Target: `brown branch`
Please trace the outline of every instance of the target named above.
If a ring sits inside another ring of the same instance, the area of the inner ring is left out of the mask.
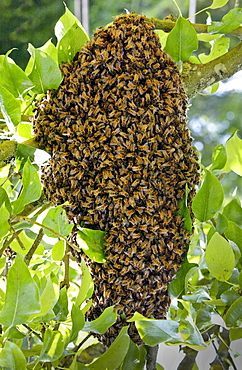
[[[146,364],[146,369],[149,370],[156,370],[156,361],[159,347],[158,345],[153,347],[149,346],[146,346],[147,351]]]
[[[178,366],[177,370],[192,370],[193,367],[195,363],[195,360],[199,352],[193,349],[188,347],[181,348],[185,354],[185,356]]]
[[[237,72],[242,69],[242,41],[239,44],[227,53],[205,64],[193,64],[185,61],[182,74],[184,86],[189,99],[193,98],[196,94],[202,91],[216,82],[226,79],[232,76]]]
[[[149,21],[154,24],[156,29],[158,29],[162,30],[166,32],[170,32],[174,27],[176,23],[176,22],[169,20],[160,20],[156,18],[150,17],[152,18],[147,18],[147,21]],[[203,24],[199,24],[191,23],[197,33],[208,33],[208,25]],[[230,35],[236,36],[242,39],[242,26],[241,26],[237,28],[228,33]]]
[[[39,245],[44,235],[44,232],[42,228],[39,231],[39,232],[31,247],[25,257],[24,260],[27,266],[28,266],[32,257]]]

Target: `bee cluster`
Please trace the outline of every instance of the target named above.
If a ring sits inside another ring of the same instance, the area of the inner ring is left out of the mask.
[[[146,21],[145,16],[121,15],[111,25],[97,29],[92,40],[87,42],[71,63],[61,65],[64,79],[57,91],[51,91],[38,103],[34,119],[35,139],[51,153],[52,157],[43,170],[42,179],[47,196],[55,204],[68,203],[67,211],[69,218],[77,224],[84,222],[86,227],[105,231],[105,251],[108,263],[98,264],[84,257],[90,269],[95,285],[92,308],[87,314],[88,320],[96,319],[106,307],[114,304],[120,313],[118,321],[100,338],[107,346],[113,341],[122,325],[137,311],[146,316],[164,320],[170,303],[167,287],[181,265],[191,233],[185,229],[178,203],[186,193],[186,184],[190,190],[188,200],[189,210],[199,178],[197,158],[186,123],[187,100],[178,71],[174,63],[162,49],[153,25]],[[134,341],[142,343],[135,329],[131,324],[129,333]]]

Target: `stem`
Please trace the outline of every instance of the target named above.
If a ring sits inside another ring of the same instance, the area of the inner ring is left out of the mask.
[[[176,1],[177,0],[173,0],[173,1],[177,8],[180,16],[182,17],[182,13]]]
[[[30,327],[26,324],[21,324],[30,332],[28,333],[32,333],[33,334],[37,337],[43,342],[43,340],[40,334],[35,331]]]
[[[15,218],[12,219],[14,223],[17,223],[22,221],[25,222],[34,224],[41,227],[41,228],[45,229],[49,231],[59,238],[63,240],[72,248],[78,251],[80,250],[73,244],[73,243],[69,241],[67,237],[61,235],[52,229],[34,220],[27,217],[19,217],[17,218],[17,222],[15,222],[16,220]]]
[[[76,345],[72,351],[73,353],[77,353],[78,351],[81,347],[92,335],[93,334],[89,333],[88,334],[77,346]],[[68,363],[69,365],[70,357],[71,356],[73,356],[73,354],[69,355],[67,355],[60,364],[59,366],[60,368],[64,368]]]
[[[146,346],[147,352],[146,365],[146,369],[149,370],[156,370],[156,362],[159,346],[157,345],[153,347],[149,346]]]
[[[192,370],[193,366],[194,366],[195,360],[199,352],[193,349],[188,347],[185,347],[181,349],[185,354],[185,356],[178,366],[177,370]]]
[[[14,237],[17,241],[22,250],[25,250],[26,249],[23,244],[18,235],[11,224],[10,225],[10,229]]]
[[[25,257],[24,260],[27,266],[28,266],[32,257],[39,245],[44,235],[44,232],[42,227],[39,231],[38,235],[37,235],[35,240],[34,240],[33,244],[28,252]]]
[[[68,245],[66,243],[66,247],[65,254],[63,258],[64,266],[65,268],[64,279],[61,283],[61,287],[62,289],[65,285],[67,290],[68,289],[70,285],[69,267],[69,249],[70,249]]]

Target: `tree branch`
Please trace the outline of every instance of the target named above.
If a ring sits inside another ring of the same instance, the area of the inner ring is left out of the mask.
[[[147,350],[146,367],[147,370],[156,370],[156,361],[159,347],[158,345],[153,347],[149,346],[146,346]]]
[[[183,81],[185,89],[189,99],[193,98],[195,95],[216,82],[217,82],[230,77],[240,70],[242,69],[242,41],[238,45],[227,53],[205,64],[193,64],[189,62],[185,62],[182,74]]]
[[[158,29],[162,30],[166,32],[170,32],[174,27],[176,23],[176,22],[169,20],[161,20],[156,18],[150,17],[152,18],[147,18],[147,21],[149,21],[154,24],[156,29]],[[199,24],[191,23],[197,33],[208,33],[208,25],[203,24]],[[228,33],[230,35],[236,36],[242,39],[242,26],[239,27],[233,30]]]

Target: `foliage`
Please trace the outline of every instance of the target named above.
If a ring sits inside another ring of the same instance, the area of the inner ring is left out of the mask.
[[[131,342],[127,333],[128,326],[123,328],[116,339],[106,352],[91,333],[104,333],[117,320],[117,312],[113,306],[106,309],[96,321],[86,323],[84,316],[92,303],[93,282],[85,263],[76,263],[75,254],[81,248],[91,258],[101,263],[105,261],[102,232],[82,228],[78,233],[79,247],[68,238],[74,226],[69,224],[62,206],[54,208],[43,199],[38,169],[48,158],[48,154],[43,150],[29,146],[32,136],[29,118],[33,115],[35,102],[49,89],[57,89],[62,79],[57,63],[70,61],[88,38],[77,19],[67,9],[56,25],[57,46],[50,39],[42,48],[36,48],[30,44],[28,48],[30,58],[25,71],[15,64],[8,54],[0,56],[0,101],[2,127],[7,129],[1,133],[5,143],[13,143],[9,139],[17,139],[17,147],[8,151],[0,150],[1,155],[0,184],[0,234],[1,242],[0,315],[1,335],[0,367],[4,369],[41,369],[62,368],[94,370],[98,369],[143,370],[146,356],[146,346],[138,346]],[[193,211],[195,215],[194,235],[182,267],[169,287],[172,303],[167,320],[148,319],[137,313],[129,321],[134,322],[141,337],[148,347],[162,343],[187,347],[197,351],[203,350],[221,337],[223,332],[229,331],[228,348],[231,342],[242,339],[241,325],[242,321],[242,271],[242,207],[235,190],[230,198],[224,197],[223,178],[233,172],[242,176],[242,140],[234,132],[226,143],[215,148],[211,163],[201,169],[202,183],[193,201]],[[197,46],[197,35],[189,22],[181,15],[166,41],[166,49],[180,63],[195,57],[190,55]],[[212,47],[209,59],[214,59],[228,50],[228,41],[221,43],[221,32],[238,26],[237,15],[241,10],[228,14],[218,24],[214,24],[210,35]],[[221,6],[226,2],[217,0],[212,3],[213,8]],[[189,213],[183,212],[184,222],[190,225]],[[199,63],[208,61],[197,52]],[[234,354],[230,352],[230,358],[234,359]],[[183,39],[189,40],[188,45]]]

